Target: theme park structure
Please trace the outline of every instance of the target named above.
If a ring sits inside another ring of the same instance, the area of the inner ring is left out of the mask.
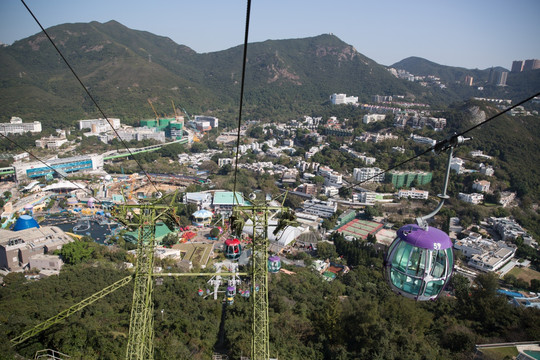
[[[154,359],[153,341],[154,337],[153,322],[154,308],[153,304],[154,276],[212,276],[210,282],[215,284],[214,292],[217,299],[217,289],[221,283],[221,277],[229,277],[227,292],[227,299],[230,304],[236,292],[236,287],[240,282],[240,276],[251,276],[251,283],[254,289],[252,299],[252,360],[269,360],[268,284],[268,222],[282,214],[287,214],[280,219],[276,232],[292,223],[288,209],[282,206],[271,206],[263,205],[235,207],[231,221],[235,231],[241,232],[246,221],[250,221],[253,227],[253,246],[251,274],[237,272],[237,266],[230,268],[233,272],[199,273],[164,273],[154,274],[154,255],[156,244],[155,233],[156,223],[160,221],[171,227],[179,222],[175,212],[175,205],[176,194],[174,194],[169,204],[165,204],[165,198],[139,204],[117,206],[113,211],[113,216],[127,228],[138,230],[138,240],[136,253],[137,259],[134,274],[123,278],[85,299],[17,336],[11,340],[12,345],[16,346],[108,295],[134,281],[134,286],[126,355],[125,359]],[[274,258],[271,268],[277,269]]]

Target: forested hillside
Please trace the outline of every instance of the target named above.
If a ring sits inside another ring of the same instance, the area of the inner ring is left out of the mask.
[[[269,285],[271,355],[288,359],[350,359],[354,358],[403,359],[469,359],[474,353],[474,344],[491,342],[532,340],[540,338],[540,311],[532,309],[519,309],[509,305],[504,297],[496,295],[497,279],[490,275],[479,275],[476,287],[469,288],[466,280],[458,275],[453,278],[456,298],[444,297],[434,302],[418,303],[393,294],[383,280],[381,254],[360,242],[347,242],[337,236],[323,255],[332,258],[340,256],[355,265],[348,274],[329,283],[309,268],[288,268],[296,274],[270,274]],[[154,291],[155,359],[208,359],[215,350],[225,351],[233,358],[250,354],[251,310],[248,299],[238,297],[233,305],[223,306],[220,302],[197,297],[197,289],[205,286],[205,280],[198,278],[164,278],[163,285],[157,285]],[[5,279],[6,285],[0,289],[0,337],[10,339],[32,326],[128,274],[117,267],[125,256],[118,250],[111,254],[106,248],[98,247],[88,262],[65,267],[59,277],[54,276],[40,281],[26,281],[22,274],[10,274]],[[132,286],[128,285],[14,349],[7,340],[0,343],[0,359],[13,359],[16,351],[29,359],[39,349],[53,348],[69,355],[74,359],[117,359],[123,357],[127,340],[131,302]]]
[[[234,121],[238,104],[242,51],[242,46],[212,53],[198,54],[186,46],[176,44],[172,40],[141,31],[132,30],[114,21],[102,24],[97,22],[57,25],[48,30],[54,41],[108,116],[117,117],[128,123],[154,116],[146,100],[152,100],[159,114],[172,114],[171,99],[191,113],[208,112],[222,117],[226,124]],[[311,38],[267,41],[249,44],[246,77],[246,116],[271,120],[280,119],[284,120],[321,108],[333,93],[347,93],[359,97],[360,101],[369,101],[374,94],[390,95],[401,94],[420,101],[432,100],[442,105],[456,99],[455,94],[448,96],[436,89],[426,89],[417,84],[395,78],[386,69],[333,35],[321,35]],[[0,64],[3,70],[0,76],[0,116],[6,120],[13,116],[19,116],[28,121],[42,121],[45,127],[68,126],[78,119],[99,116],[98,112],[45,36],[40,33],[0,49]]]

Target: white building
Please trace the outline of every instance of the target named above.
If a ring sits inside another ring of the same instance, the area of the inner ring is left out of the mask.
[[[484,197],[484,195],[479,193],[473,193],[469,194],[463,193],[459,193],[457,198],[465,202],[473,204],[479,204],[483,201]]]
[[[234,163],[234,159],[232,158],[222,158],[218,159],[218,166],[221,167],[225,165],[230,164],[232,165]]]
[[[385,119],[386,115],[382,114],[368,114],[363,116],[363,123],[366,124],[373,122],[381,121]]]
[[[456,157],[453,157],[450,164],[450,169],[454,171],[459,174],[463,172],[464,171],[464,167],[465,161],[460,158]]]
[[[524,236],[528,233],[514,220],[507,218],[499,218],[491,217],[487,220],[505,241],[509,240],[514,240],[520,236]]]
[[[469,153],[471,157],[479,157],[487,159],[491,159],[493,157],[483,154],[483,151],[479,150],[474,150]]]
[[[37,132],[41,132],[42,130],[41,122],[37,121],[30,123],[23,123],[21,118],[17,117],[11,117],[10,123],[0,123],[0,133],[5,135],[10,134],[22,134],[26,132],[30,132],[34,133]]]
[[[196,124],[200,122],[206,122],[209,124],[206,124],[212,128],[217,128],[219,123],[219,119],[215,117],[210,116],[196,115],[194,120]]]
[[[429,193],[428,191],[418,190],[414,188],[412,188],[408,190],[406,189],[400,189],[398,192],[398,198],[407,198],[424,200],[428,199]]]
[[[515,199],[516,193],[510,192],[501,192],[501,197],[499,201],[499,205],[500,204],[504,207],[508,206]]]
[[[490,182],[486,180],[475,180],[472,186],[473,190],[480,192],[488,192],[490,188]]]
[[[324,186],[323,189],[324,194],[328,197],[332,197],[337,195],[339,194],[339,190],[337,187],[331,186]]]
[[[303,206],[304,212],[325,218],[328,218],[334,215],[337,210],[337,203],[329,201],[322,201],[314,199],[312,200],[306,200]]]
[[[461,240],[457,240],[454,244],[454,248],[461,251],[469,261],[468,262],[469,266],[485,272],[497,271],[509,260],[514,257],[516,249],[513,247],[509,246],[503,241],[495,242],[488,239],[484,239],[478,234],[472,234],[474,235]]]
[[[213,197],[211,193],[197,192],[186,192],[183,198],[183,203],[186,204],[193,204],[197,205],[200,209],[210,208],[212,204]]]
[[[479,166],[479,170],[481,174],[488,176],[493,176],[494,174],[494,170],[492,166],[488,165],[487,166],[482,163]]]
[[[354,180],[357,182],[367,183],[372,182],[383,182],[385,178],[385,174],[380,168],[376,167],[370,168],[354,168],[353,175]]]
[[[86,129],[91,129],[91,133],[99,133],[111,131],[113,129],[119,129],[121,125],[120,119],[116,118],[109,118],[110,124],[106,119],[98,118],[100,119],[95,119],[79,120],[79,130]],[[112,124],[112,129],[111,127]]]
[[[126,130],[118,130],[117,133],[120,138],[124,141],[133,141],[131,140],[139,141],[153,139],[159,142],[165,142],[165,131],[157,131],[153,128],[141,127],[139,128],[134,128]]]
[[[335,93],[330,96],[331,103],[335,105],[344,104],[354,104],[358,103],[358,97],[354,97],[354,96],[347,97],[346,94],[337,94]]]
[[[67,143],[68,141],[65,137],[61,137],[59,138],[51,136],[52,137],[46,137],[39,139],[35,141],[36,147],[42,148],[46,148],[55,150],[60,148],[63,144]]]
[[[436,140],[426,137],[419,136],[411,133],[410,136],[410,137],[413,141],[417,143],[426,144],[430,146],[434,146],[437,142]]]
[[[376,200],[377,193],[369,191],[368,192],[364,192],[356,193],[353,194],[353,202],[357,202],[367,204],[374,204]]]

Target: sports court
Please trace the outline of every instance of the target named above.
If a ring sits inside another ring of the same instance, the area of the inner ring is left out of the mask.
[[[342,234],[346,236],[352,236],[356,238],[360,238],[366,240],[369,234],[374,234],[380,230],[383,226],[383,224],[376,222],[366,220],[354,219],[353,220],[340,227],[337,231]]]

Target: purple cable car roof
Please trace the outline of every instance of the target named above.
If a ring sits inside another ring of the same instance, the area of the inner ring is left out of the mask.
[[[276,262],[280,261],[280,257],[278,256],[271,256],[267,259],[272,262]]]
[[[398,231],[397,235],[400,239],[416,247],[427,249],[444,250],[452,247],[452,243],[448,235],[444,232],[436,228],[430,227],[426,230],[419,226],[414,224],[403,225]]]

